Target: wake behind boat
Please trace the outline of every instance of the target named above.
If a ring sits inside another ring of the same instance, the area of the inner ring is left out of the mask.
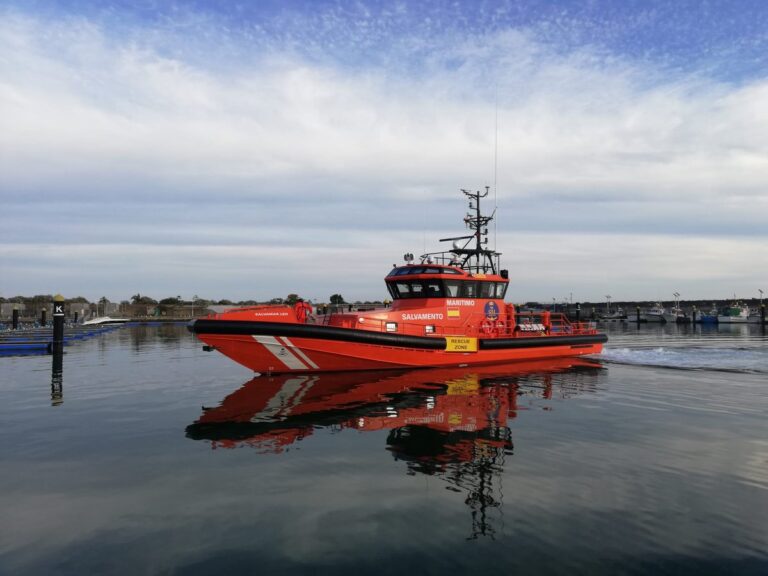
[[[99,325],[118,324],[122,324],[130,322],[130,319],[126,318],[113,318],[108,316],[104,316],[91,319],[83,322],[82,325]]]
[[[203,342],[243,365],[259,373],[311,372],[436,367],[461,367],[524,360],[587,355],[601,352],[606,335],[598,332],[592,323],[571,323],[564,315],[547,312],[521,312],[504,300],[509,282],[508,272],[499,268],[500,253],[487,249],[487,227],[494,217],[481,215],[480,202],[488,193],[487,187],[484,193],[461,190],[469,200],[470,213],[463,219],[472,234],[440,240],[454,243],[451,250],[424,254],[416,265],[412,255],[406,254],[406,265],[394,267],[384,280],[393,301],[391,307],[359,312],[334,313],[315,318],[307,313],[307,305],[301,302],[294,306],[259,306],[237,309],[195,320],[187,327]]]

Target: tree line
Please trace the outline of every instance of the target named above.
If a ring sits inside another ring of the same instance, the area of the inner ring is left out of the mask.
[[[198,307],[212,305],[221,305],[244,306],[268,303],[273,304],[284,304],[293,305],[301,299],[307,300],[294,293],[289,294],[284,298],[276,297],[262,303],[256,300],[245,300],[235,301],[227,299],[214,300],[201,298],[194,294],[191,300],[186,300],[180,295],[157,299],[137,293],[128,300],[124,300],[119,303],[123,304],[177,306],[192,305]],[[15,303],[29,305],[43,305],[52,302],[54,295],[50,294],[42,294],[31,296],[24,296],[20,295],[7,298],[0,296],[0,303]],[[80,296],[72,298],[65,298],[65,303],[78,304],[87,304],[91,303],[87,298]],[[329,299],[330,304],[342,304],[346,303],[342,294],[332,294]],[[103,296],[96,302],[102,305],[111,301]]]

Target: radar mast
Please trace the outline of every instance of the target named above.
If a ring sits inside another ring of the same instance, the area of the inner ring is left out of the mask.
[[[464,219],[465,224],[472,234],[463,236],[440,239],[440,242],[453,242],[453,248],[449,251],[422,254],[421,259],[422,264],[435,261],[444,264],[449,264],[457,266],[471,273],[488,273],[497,274],[499,270],[499,261],[500,253],[488,248],[488,224],[494,219],[495,211],[489,216],[483,215],[481,209],[481,199],[488,197],[489,188],[487,185],[484,192],[461,189],[462,193],[468,198],[469,210]]]

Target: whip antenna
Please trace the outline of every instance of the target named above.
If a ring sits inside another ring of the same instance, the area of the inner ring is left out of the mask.
[[[498,81],[495,87],[495,127],[494,150],[494,179],[493,183],[494,193],[494,214],[496,214],[498,206],[497,199],[497,176],[498,154]],[[497,218],[494,218],[494,252],[497,248]]]

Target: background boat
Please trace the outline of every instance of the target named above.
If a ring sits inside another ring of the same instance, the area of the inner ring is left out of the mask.
[[[645,311],[643,318],[648,322],[657,322],[662,323],[666,322],[664,315],[665,315],[666,311],[660,303],[656,303],[655,305]]]
[[[627,319],[627,315],[624,310],[619,306],[616,310],[598,315],[598,319],[602,321],[621,321]]]
[[[722,313],[718,315],[718,323],[747,323],[750,315],[750,308],[742,303],[738,302],[734,302],[732,305],[725,309]]]
[[[718,321],[718,310],[714,302],[709,312],[701,314],[698,319],[698,323],[705,324],[716,324]]]
[[[688,321],[687,315],[684,313],[680,306],[680,293],[676,292],[675,291],[674,296],[675,300],[673,305],[669,312],[664,312],[663,317],[666,322],[678,324],[679,323],[687,323]]]
[[[669,312],[664,312],[662,316],[663,316],[664,321],[671,323],[685,323],[690,322],[685,312],[681,308],[677,307],[672,307]]]

